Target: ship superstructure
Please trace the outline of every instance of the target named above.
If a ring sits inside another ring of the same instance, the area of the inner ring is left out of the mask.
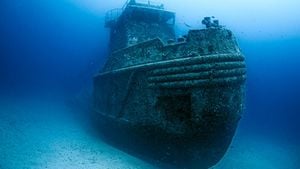
[[[123,8],[110,11],[106,17],[105,27],[110,28],[110,54],[104,67],[94,79],[94,99],[95,110],[102,133],[113,140],[125,145],[131,145],[132,150],[138,154],[179,168],[200,169],[206,169],[217,163],[222,157],[230,144],[242,112],[244,100],[244,84],[246,77],[246,71],[244,57],[240,51],[232,32],[220,26],[218,22],[205,18],[202,22],[207,25],[207,29],[191,30],[184,36],[176,38],[174,31],[175,13],[165,10],[162,4],[142,3],[132,0],[126,3]]]

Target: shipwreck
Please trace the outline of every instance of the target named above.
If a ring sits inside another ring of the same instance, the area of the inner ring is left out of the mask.
[[[173,166],[170,168],[206,169],[214,165],[223,157],[231,142],[243,111],[244,101],[244,86],[246,78],[246,71],[244,57],[240,50],[235,38],[232,32],[219,25],[218,21],[206,16],[202,22],[207,28],[189,30],[185,35],[177,37],[174,30],[175,20],[175,13],[165,10],[164,5],[149,2],[141,3],[134,0],[130,0],[120,9],[115,9],[108,12],[105,19],[105,26],[110,29],[109,55],[103,69],[94,78],[94,113],[103,135],[119,145],[123,145],[130,152],[147,159],[163,164]]]

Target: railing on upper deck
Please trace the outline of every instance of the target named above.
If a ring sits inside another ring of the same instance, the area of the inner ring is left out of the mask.
[[[150,8],[162,9],[162,10],[164,9],[164,5],[162,3],[146,0],[136,0],[136,5],[141,6],[147,7]]]
[[[164,9],[164,5],[160,3],[147,0],[127,0],[125,4],[124,4],[122,8],[113,9],[107,12],[105,18],[105,26],[108,27],[112,26],[113,25],[117,22],[119,18],[127,7],[130,6],[137,6],[151,8],[159,9],[163,10]]]
[[[117,22],[118,19],[121,15],[123,11],[121,8],[115,8],[117,9],[113,9],[107,12],[105,18],[105,26],[108,27],[112,26],[113,25]]]

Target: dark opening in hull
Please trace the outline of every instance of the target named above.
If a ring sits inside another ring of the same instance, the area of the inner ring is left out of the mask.
[[[158,96],[157,101],[156,108],[157,106],[157,111],[162,112],[162,114],[165,114],[165,119],[168,121],[175,123],[180,123],[188,121],[190,118],[191,120],[191,111],[192,113],[191,106],[192,108],[191,101],[191,94],[186,94],[184,95],[164,96]]]

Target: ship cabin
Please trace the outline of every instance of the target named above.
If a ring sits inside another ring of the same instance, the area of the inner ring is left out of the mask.
[[[109,10],[106,14],[105,21],[105,27],[110,28],[110,44],[109,48],[111,53],[117,50],[125,48],[143,42],[156,38],[160,38],[163,42],[167,43],[168,40],[176,38],[175,33],[173,27],[175,23],[175,13],[168,11],[164,9],[164,5],[148,1],[128,0],[122,8]]]

